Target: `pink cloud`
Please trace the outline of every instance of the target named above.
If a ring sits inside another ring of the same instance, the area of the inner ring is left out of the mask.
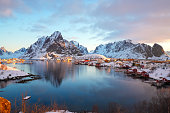
[[[13,16],[13,15],[15,11],[24,12],[29,12],[29,8],[24,4],[24,1],[20,0],[0,0],[0,17],[9,17]]]
[[[70,38],[71,40],[80,39],[78,37],[72,37]]]
[[[2,11],[0,11],[0,17],[8,17],[12,16],[12,10],[10,9],[5,9]]]
[[[165,42],[170,39],[170,31],[169,33],[170,27],[170,9],[169,4],[170,6],[170,1],[168,0],[140,0],[142,1],[134,0],[113,0],[115,1],[109,0],[102,0],[92,9],[94,10],[90,13],[92,17],[96,18],[96,21],[93,26],[97,29],[101,29],[105,32],[110,32],[108,36],[107,35],[105,39],[110,40],[114,40],[118,38],[130,39],[142,42],[150,43],[159,42]],[[114,31],[119,31],[117,32]]]

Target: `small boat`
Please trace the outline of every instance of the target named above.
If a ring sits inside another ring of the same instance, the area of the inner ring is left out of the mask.
[[[31,96],[27,96],[23,98],[23,100],[27,100],[31,98]]]

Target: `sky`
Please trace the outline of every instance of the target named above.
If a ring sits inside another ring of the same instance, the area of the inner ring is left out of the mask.
[[[4,46],[7,50],[14,51],[19,49],[23,47],[27,48],[41,37],[51,35],[55,31],[60,31],[65,39],[78,41],[82,45],[88,48],[89,51],[95,49],[95,47],[101,44],[129,39],[136,43],[146,43],[152,46],[155,42],[163,46],[164,50],[170,51],[170,0],[0,0],[0,46]]]

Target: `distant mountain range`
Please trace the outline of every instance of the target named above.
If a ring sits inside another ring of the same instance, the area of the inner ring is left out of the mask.
[[[152,48],[150,45],[149,45],[142,43],[135,44],[130,40],[122,40],[124,41],[113,42],[115,43],[110,43],[103,45],[102,44],[96,47],[96,48],[93,53],[95,54],[99,54],[103,55],[107,57],[118,58],[126,58],[143,59],[147,59],[151,58],[149,59],[160,58],[165,58],[167,57],[164,50],[160,45],[155,43]]]
[[[0,58],[15,58],[34,59],[38,59],[45,58],[50,59],[59,56],[80,56],[86,54],[100,54],[110,58],[125,58],[144,59],[153,59],[158,58],[162,59],[163,58],[165,59],[170,52],[166,52],[168,53],[166,54],[162,47],[158,44],[154,44],[153,47],[143,43],[134,44],[131,40],[125,40],[112,43],[110,43],[103,45],[102,44],[98,46],[97,46],[95,50],[88,53],[88,52],[87,48],[79,44],[78,42],[74,41],[69,41],[63,38],[62,34],[58,31],[55,31],[52,35],[48,36],[44,36],[40,38],[33,44],[28,48],[27,49],[23,48],[14,52],[10,52],[8,51],[3,47],[0,48]]]
[[[1,47],[0,50],[0,58],[4,59],[7,58],[7,59],[12,58],[17,58],[25,54],[27,50],[28,49],[22,48],[14,52],[7,51],[4,47]]]

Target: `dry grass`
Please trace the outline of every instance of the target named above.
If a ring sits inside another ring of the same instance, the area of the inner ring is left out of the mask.
[[[38,104],[31,104],[30,105],[29,100],[22,100],[24,99],[20,100],[16,100],[16,98],[14,104],[14,108],[13,108],[11,113],[20,113],[18,112],[22,111],[22,113],[42,113],[54,110],[67,110],[67,107],[64,105],[60,106],[58,105],[54,102],[52,102],[50,106],[46,106],[41,104],[36,103]],[[22,98],[23,98],[28,94],[23,95],[22,93]]]
[[[158,92],[156,97],[152,98],[149,102],[147,101],[143,101],[137,104],[136,104],[131,108],[126,108],[118,104],[114,103],[110,103],[105,111],[102,111],[102,112],[107,113],[170,113],[170,90],[167,91],[167,89],[162,89],[162,90]],[[43,113],[48,111],[57,110],[67,110],[67,107],[64,105],[60,106],[54,102],[52,102],[50,106],[47,106],[39,104],[34,104],[32,105],[27,102],[29,101],[22,100],[20,104],[20,106],[19,107],[16,99],[15,101],[15,105],[13,110],[12,108],[12,113],[19,113],[17,112],[22,111],[24,113]],[[92,106],[92,113],[101,113],[100,109],[97,105],[93,105],[95,106]],[[86,113],[86,111],[82,111],[82,113]],[[22,95],[22,97],[26,97],[24,96]]]

